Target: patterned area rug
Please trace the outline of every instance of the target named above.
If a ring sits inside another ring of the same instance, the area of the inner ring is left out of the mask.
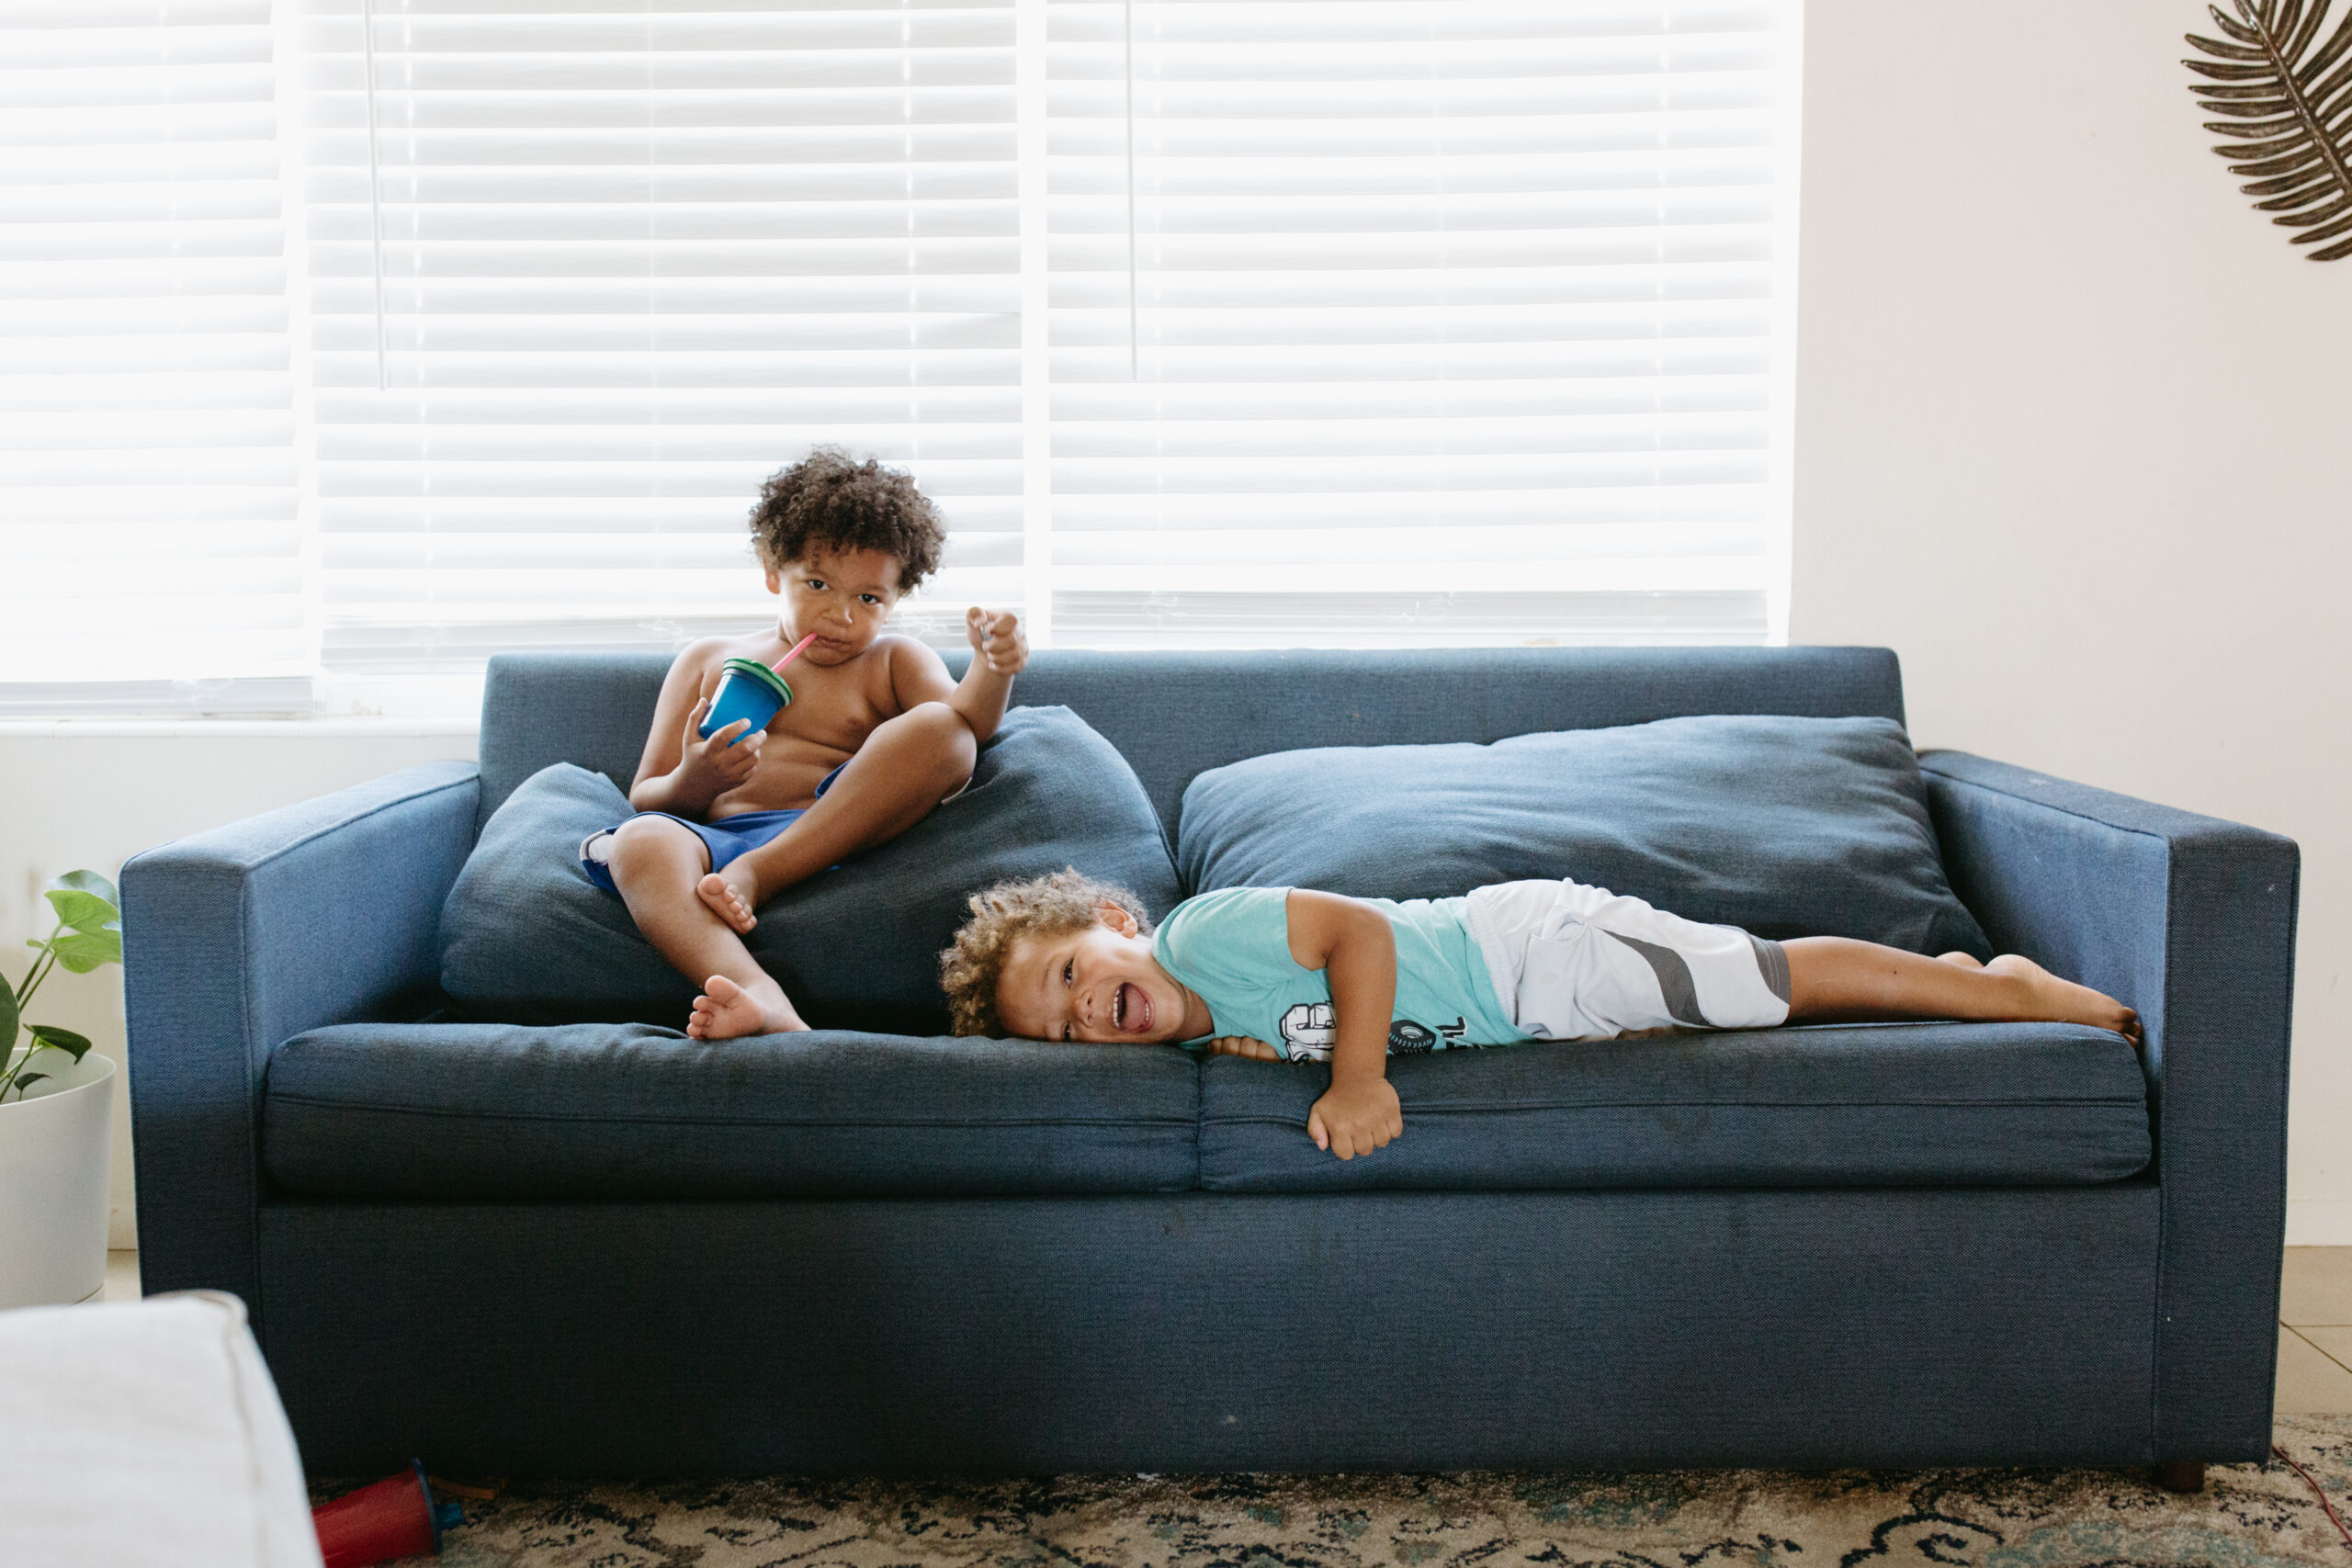
[[[516,1484],[488,1503],[468,1503],[469,1522],[446,1537],[443,1568],[1340,1568],[1394,1563],[1411,1568],[1756,1565],[1963,1564],[1977,1568],[2114,1564],[2255,1568],[2274,1563],[2352,1565],[2352,1551],[2298,1473],[2278,1461],[2211,1468],[2202,1495],[2167,1495],[2143,1471],[1691,1472],[1316,1476],[1078,1476],[1009,1482],[751,1481],[661,1483]],[[2275,1437],[2352,1521],[2352,1416],[2281,1417]]]

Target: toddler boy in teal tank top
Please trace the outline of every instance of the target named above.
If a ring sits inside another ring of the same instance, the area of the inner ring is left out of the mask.
[[[1288,888],[1242,887],[1204,894],[1180,904],[1151,939],[1154,961],[1209,1005],[1213,1035],[1263,1040],[1290,1060],[1326,1059],[1337,1034],[1327,974],[1299,965],[1288,948]],[[1388,918],[1396,946],[1396,991],[1386,1044],[1391,1053],[1505,1043],[1527,1038],[1503,1009],[1483,957],[1463,918],[1464,898],[1434,900],[1366,900]]]
[[[1304,888],[1228,888],[1180,903],[1157,933],[1132,893],[1071,871],[997,886],[970,897],[972,915],[941,961],[956,1033],[1076,1042],[1184,1045],[1272,1060],[1329,1061],[1330,1085],[1309,1111],[1307,1135],[1343,1160],[1377,1150],[1402,1133],[1402,1110],[1384,1067],[1390,1052],[1609,1039],[1679,1031],[1927,1018],[2077,1022],[2110,1029],[2138,1046],[2141,1028],[2132,1009],[2012,954],[1984,964],[1964,953],[1932,957],[1838,936],[1769,942],[1735,928],[1689,921],[1631,898],[1568,881],[1510,882],[1438,900],[1360,899]]]

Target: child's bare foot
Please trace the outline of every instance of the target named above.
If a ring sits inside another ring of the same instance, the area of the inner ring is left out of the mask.
[[[2125,1036],[2136,1049],[2142,1044],[2143,1032],[2136,1011],[2097,990],[2061,978],[2018,954],[2003,954],[1984,966],[1988,973],[2013,977],[2023,982],[2035,1014],[2054,1021],[2077,1022],[2112,1031]]]
[[[757,924],[755,910],[758,898],[757,885],[740,859],[718,871],[704,875],[696,886],[697,896],[734,931],[748,934]]]
[[[1973,969],[1982,969],[1985,967],[1983,962],[1965,951],[1957,950],[1938,955],[1939,961],[1952,965]]]
[[[712,975],[707,981],[704,994],[695,998],[686,1032],[695,1039],[721,1040],[759,1033],[803,1032],[808,1029],[773,979],[749,988],[722,975]]]

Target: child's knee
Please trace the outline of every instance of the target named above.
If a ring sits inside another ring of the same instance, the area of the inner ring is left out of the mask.
[[[970,729],[957,713],[943,702],[920,703],[892,723],[904,728],[908,742],[924,755],[935,759],[943,782],[950,785],[969,774],[977,757],[977,746]]]
[[[616,884],[664,876],[700,874],[707,862],[699,838],[685,827],[665,817],[650,814],[631,818],[615,830],[607,866]]]

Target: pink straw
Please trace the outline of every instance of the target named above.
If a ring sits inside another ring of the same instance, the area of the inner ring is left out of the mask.
[[[770,668],[780,674],[783,669],[800,654],[812,642],[816,639],[818,633],[812,631],[805,636],[783,658]]]

